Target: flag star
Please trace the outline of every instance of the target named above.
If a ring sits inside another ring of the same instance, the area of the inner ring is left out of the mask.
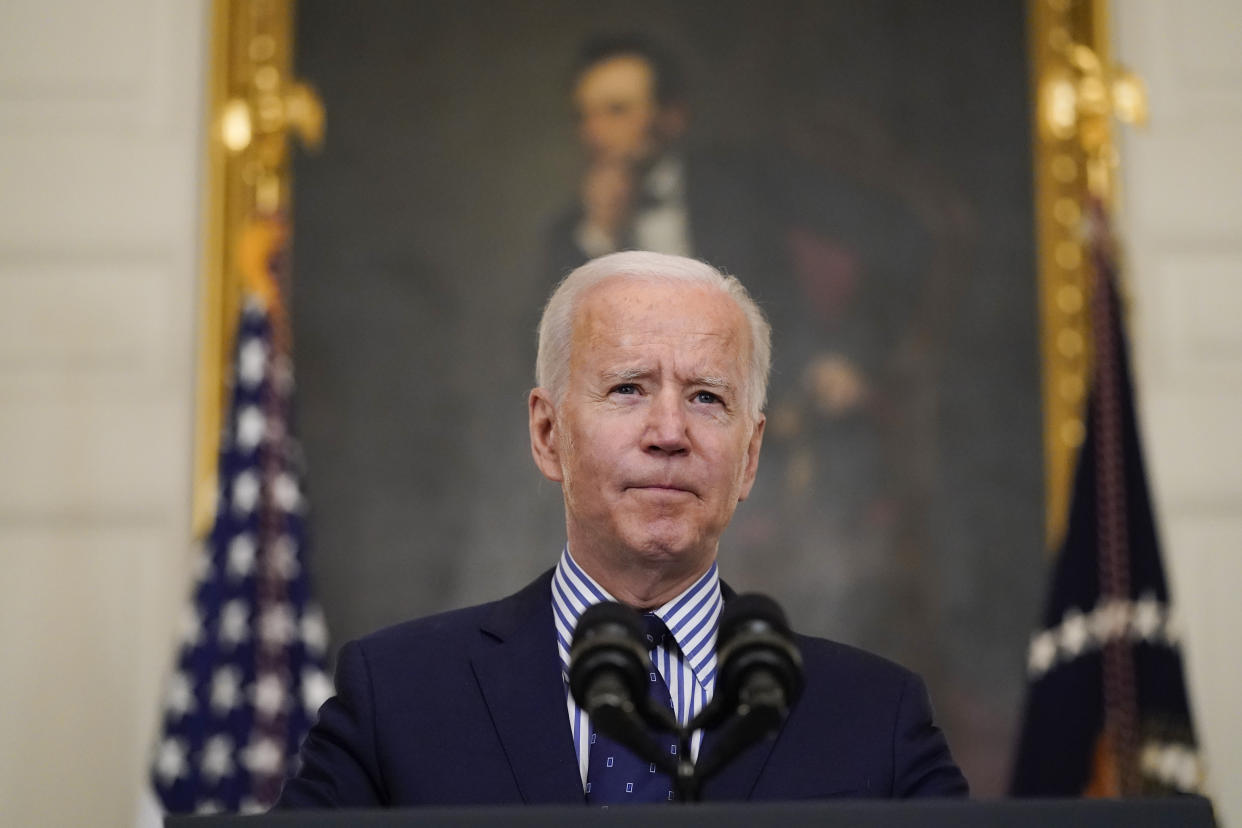
[[[262,339],[255,337],[251,337],[246,340],[239,350],[237,377],[243,387],[252,388],[262,381],[265,372],[268,349]]]
[[[242,753],[241,759],[246,768],[253,774],[274,775],[282,772],[283,752],[275,740],[268,737],[260,737],[245,748]]]
[[[244,515],[253,512],[258,502],[260,491],[260,485],[258,477],[253,471],[248,470],[238,474],[233,483],[233,498],[232,503],[234,511]]]
[[[283,710],[286,697],[286,692],[284,684],[278,674],[274,672],[266,672],[259,676],[252,689],[253,702],[257,713],[269,719],[273,718]]]
[[[207,815],[221,813],[225,811],[223,803],[218,800],[210,799],[199,801],[195,806],[194,813],[197,815]]]
[[[1079,655],[1087,644],[1090,636],[1086,618],[1078,608],[1072,607],[1066,611],[1060,626],[1061,631],[1060,640],[1061,647],[1071,658]]]
[[[310,606],[305,609],[301,619],[301,635],[304,646],[315,655],[322,655],[326,649],[327,641],[327,631],[322,612],[317,606]]]
[[[265,427],[265,417],[261,410],[256,405],[249,405],[240,410],[237,417],[236,430],[236,444],[243,452],[249,452],[259,445],[264,435]]]
[[[1113,641],[1123,636],[1129,623],[1129,602],[1117,599],[1110,599],[1097,605],[1092,613],[1091,622],[1091,627],[1096,639],[1102,643]]]
[[[1173,776],[1176,786],[1180,791],[1196,793],[1201,790],[1203,779],[1203,774],[1197,754],[1194,750],[1183,746],[1180,752],[1179,760]]]
[[[1158,777],[1167,783],[1173,783],[1178,779],[1186,752],[1178,745],[1162,745],[1157,770]]]
[[[169,786],[186,774],[188,769],[186,745],[182,739],[175,737],[171,737],[163,740],[160,745],[155,763],[155,772],[165,787]]]
[[[250,533],[243,533],[236,536],[229,544],[227,570],[231,579],[242,578],[248,575],[253,571],[256,557],[256,551],[254,539]]]
[[[324,702],[333,695],[334,689],[331,681],[323,670],[310,667],[303,668],[301,680],[301,691],[303,706],[309,716],[314,717]]]
[[[296,512],[300,510],[301,504],[301,495],[297,481],[289,473],[281,473],[274,481],[273,496],[276,503],[284,512]]]
[[[221,643],[231,647],[235,646],[246,639],[248,635],[249,609],[247,602],[242,599],[234,599],[227,602],[221,610],[219,625],[219,636]]]
[[[1044,631],[1032,636],[1028,657],[1028,672],[1033,676],[1038,676],[1048,671],[1053,665],[1056,659],[1057,647],[1055,635],[1050,631]]]
[[[282,603],[267,609],[260,618],[259,627],[259,637],[267,646],[278,647],[287,645],[293,638],[295,631],[295,622],[291,607],[287,604]]]
[[[168,712],[178,719],[195,709],[195,699],[190,678],[185,672],[178,671],[171,678],[167,689],[165,705]]]
[[[1133,633],[1141,640],[1152,641],[1163,625],[1163,619],[1162,606],[1153,593],[1148,592],[1144,594],[1134,606],[1131,621]]]
[[[232,775],[235,767],[233,757],[234,743],[228,735],[222,734],[216,734],[208,739],[204,747],[200,762],[200,772],[207,785],[214,785],[222,778]]]
[[[216,669],[213,675],[211,686],[211,707],[220,715],[225,715],[237,707],[240,694],[241,677],[240,672],[236,667],[227,665]]]
[[[288,535],[282,535],[274,541],[270,550],[270,562],[274,571],[287,580],[291,580],[299,574],[300,566],[297,557],[296,546],[293,538]]]

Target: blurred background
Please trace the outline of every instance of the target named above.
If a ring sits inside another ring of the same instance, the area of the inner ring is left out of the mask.
[[[284,37],[294,74],[315,87],[328,119],[322,149],[292,157],[293,194],[277,199],[291,247],[271,269],[291,285],[279,319],[297,382],[289,425],[302,440],[295,464],[309,508],[298,525],[299,552],[331,640],[323,655],[378,626],[511,593],[551,565],[564,540],[560,492],[532,468],[524,416],[540,303],[574,260],[592,148],[575,105],[577,54],[598,33],[639,33],[669,56],[680,83],[678,125],[661,138],[651,160],[675,159],[690,231],[669,243],[739,275],[771,316],[776,334],[768,429],[755,496],[740,508],[721,546],[722,577],[738,590],[768,592],[785,605],[797,630],[869,648],[923,673],[954,751],[978,796],[1002,796],[1008,789],[1027,682],[1029,640],[1040,626],[1050,578],[1047,392],[1041,372],[1041,238],[1038,233],[1031,29],[1037,3],[795,2],[655,3],[301,2]],[[159,749],[169,676],[201,617],[184,617],[195,583],[204,584],[201,418],[221,401],[202,399],[203,342],[232,328],[211,321],[215,207],[213,82],[235,55],[211,41],[220,7],[206,2],[13,2],[0,9],[0,661],[0,802],[15,824],[132,823]],[[1112,52],[1147,81],[1152,123],[1121,131],[1117,218],[1144,446],[1209,791],[1224,825],[1242,825],[1242,728],[1230,702],[1239,691],[1236,591],[1242,584],[1242,443],[1233,424],[1242,407],[1238,222],[1242,165],[1231,152],[1242,132],[1242,66],[1230,41],[1242,14],[1223,0],[1183,9],[1137,0],[1104,8]],[[262,185],[262,162],[234,172]]]

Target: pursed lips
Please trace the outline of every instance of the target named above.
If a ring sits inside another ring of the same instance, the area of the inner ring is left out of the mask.
[[[658,493],[662,492],[669,493],[684,493],[694,495],[695,491],[687,486],[675,483],[638,483],[626,485],[626,489],[631,489],[647,491]]]

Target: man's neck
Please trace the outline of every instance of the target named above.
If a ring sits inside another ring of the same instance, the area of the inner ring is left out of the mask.
[[[591,550],[577,547],[572,542],[569,546],[570,554],[577,565],[618,601],[636,610],[650,610],[660,607],[687,590],[711,568],[714,556],[696,566],[679,562],[647,562],[632,555],[625,565],[610,565],[608,558],[591,554]]]

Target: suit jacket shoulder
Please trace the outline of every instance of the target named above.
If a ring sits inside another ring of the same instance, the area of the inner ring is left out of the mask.
[[[582,802],[583,795],[572,745],[551,610],[549,572],[522,591],[499,601],[427,617],[390,627],[343,646],[338,659],[335,696],[326,703],[301,750],[302,768],[286,784],[277,807],[392,807],[426,805]]]
[[[943,734],[935,724],[925,684],[915,673],[877,655],[827,639],[797,636],[805,669],[805,690],[775,741],[767,770],[780,767],[780,773],[764,772],[752,793],[752,798],[781,799],[840,797],[966,796],[968,785],[953,759]]]

